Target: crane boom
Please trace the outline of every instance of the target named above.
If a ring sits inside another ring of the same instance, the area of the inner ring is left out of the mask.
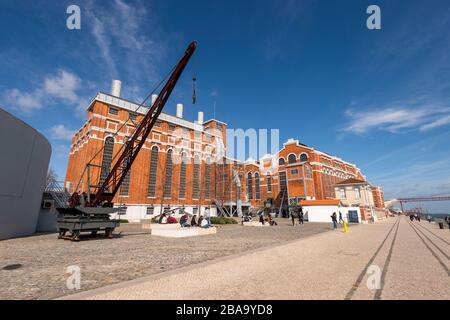
[[[94,198],[89,204],[89,206],[97,206],[102,200],[111,203],[113,199],[130,169],[140,150],[144,144],[156,121],[163,109],[173,90],[183,71],[196,49],[197,43],[194,41],[189,44],[183,56],[179,61],[157,98],[131,137],[126,143],[126,145],[117,160],[114,166],[98,190]]]

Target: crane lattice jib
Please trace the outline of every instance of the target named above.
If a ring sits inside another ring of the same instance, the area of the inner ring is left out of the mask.
[[[106,201],[110,203],[119,189],[123,181],[130,169],[139,152],[146,140],[156,121],[163,109],[173,90],[183,71],[193,54],[197,46],[197,42],[192,42],[186,50],[184,55],[180,60],[155,101],[131,137],[126,143],[126,145],[116,162],[114,166],[99,189],[95,197],[89,205],[96,206],[102,201]]]

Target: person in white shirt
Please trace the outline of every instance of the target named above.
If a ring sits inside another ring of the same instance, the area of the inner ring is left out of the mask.
[[[205,218],[208,222],[209,225],[210,223],[210,209],[208,208],[206,208],[204,214],[204,220]]]
[[[210,226],[208,220],[205,218],[201,220],[201,222],[200,227],[203,228],[209,228]]]

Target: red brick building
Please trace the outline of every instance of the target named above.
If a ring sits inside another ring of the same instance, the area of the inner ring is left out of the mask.
[[[213,215],[222,210],[234,213],[239,199],[244,211],[254,208],[263,208],[267,200],[275,208],[285,208],[289,205],[297,205],[301,199],[335,199],[334,184],[349,178],[366,179],[355,165],[290,139],[276,155],[268,155],[257,161],[242,162],[225,157],[226,145],[227,124],[215,119],[204,121],[201,111],[196,121],[189,121],[183,118],[183,106],[179,103],[176,116],[162,113],[132,167],[114,200],[115,205],[120,206],[129,220],[142,219],[159,213],[163,210],[182,208],[189,212],[198,213],[209,207]],[[148,109],[120,97],[99,92],[88,107],[88,119],[81,129],[73,135],[66,176],[65,187],[69,192],[80,191],[87,191],[90,184],[90,192],[95,192],[96,188],[105,178],[114,163],[115,157],[132,134],[136,125],[143,117]]]

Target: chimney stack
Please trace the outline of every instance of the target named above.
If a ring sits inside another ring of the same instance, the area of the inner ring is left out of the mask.
[[[176,109],[176,117],[181,118],[183,118],[183,104],[177,104]]]
[[[198,121],[197,121],[199,125],[203,124],[204,120],[204,113],[202,112],[198,112]]]
[[[118,97],[122,96],[121,95],[121,86],[122,84],[120,80],[112,80],[111,89],[111,95]]]

